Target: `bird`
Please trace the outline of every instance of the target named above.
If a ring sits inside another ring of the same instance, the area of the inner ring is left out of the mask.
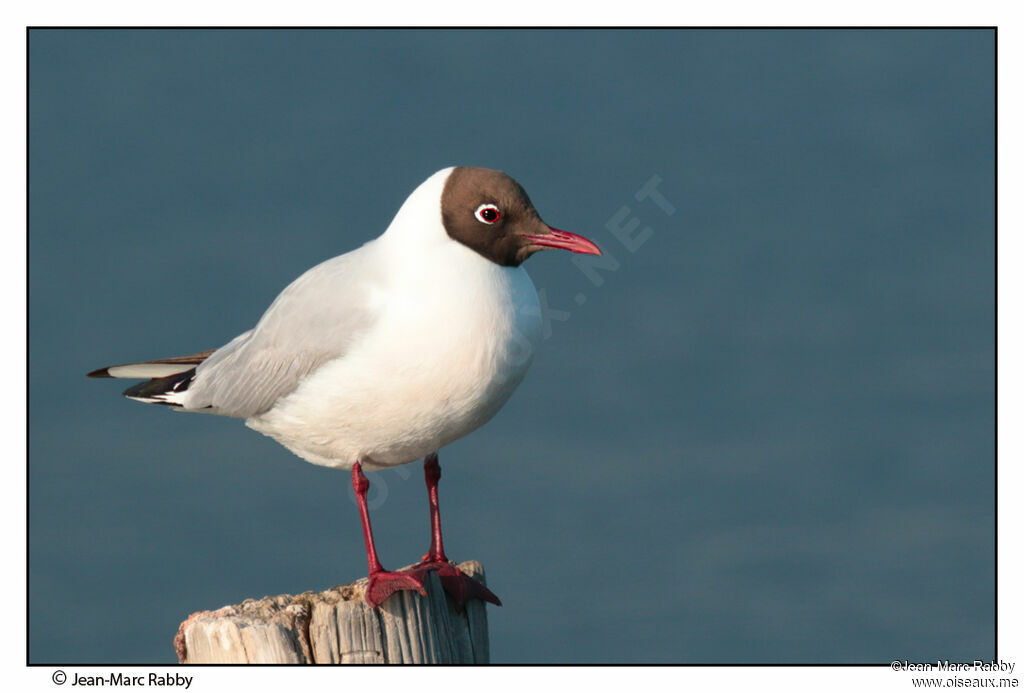
[[[498,605],[502,602],[488,588],[460,571],[448,558],[443,547],[438,492],[441,473],[438,450],[484,425],[500,410],[527,373],[540,335],[542,318],[537,290],[522,264],[535,253],[549,248],[601,256],[601,249],[586,237],[546,225],[521,185],[501,170],[456,165],[433,173],[408,196],[382,235],[355,249],[314,266],[289,284],[274,300],[255,326],[219,348],[188,355],[105,367],[86,374],[90,377],[142,379],[122,393],[131,400],[164,405],[179,411],[205,413],[243,419],[246,426],[268,436],[309,463],[350,471],[366,547],[368,579],[364,600],[374,609],[398,591],[415,591],[425,596],[424,579],[429,571],[436,571],[446,592],[460,605],[475,597]],[[386,571],[377,555],[367,504],[369,482],[364,473],[410,463],[422,458],[430,515],[430,548],[418,563],[404,570]]]

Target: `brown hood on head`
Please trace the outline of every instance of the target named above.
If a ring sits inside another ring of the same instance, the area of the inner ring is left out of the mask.
[[[486,258],[502,266],[518,266],[535,252],[548,248],[561,248],[584,253],[601,254],[596,246],[580,236],[551,228],[542,221],[524,189],[512,178],[500,171],[473,167],[456,167],[445,182],[441,200],[442,221],[449,236]]]

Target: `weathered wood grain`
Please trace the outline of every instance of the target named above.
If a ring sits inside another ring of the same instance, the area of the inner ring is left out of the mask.
[[[364,602],[367,578],[323,591],[246,600],[240,604],[192,614],[181,625],[174,642],[180,663],[442,663],[488,663],[489,657],[486,610],[483,601],[473,599],[460,610],[444,591],[435,572],[430,572],[425,581],[427,597],[408,591],[396,593],[375,611]],[[459,564],[460,570],[486,584],[483,566],[475,560]]]

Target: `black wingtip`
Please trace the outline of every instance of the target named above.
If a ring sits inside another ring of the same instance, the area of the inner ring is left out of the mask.
[[[182,392],[187,390],[196,372],[195,367],[187,371],[160,378],[154,378],[136,384],[125,390],[122,394],[127,397],[145,399],[151,398],[171,392]],[[171,402],[167,402],[155,399],[151,402],[176,406],[181,405]]]
[[[108,371],[108,368],[104,368],[98,369],[90,372],[86,374],[86,377],[93,378],[112,378]]]

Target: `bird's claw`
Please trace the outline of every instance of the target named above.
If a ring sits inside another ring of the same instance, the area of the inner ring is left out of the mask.
[[[378,571],[369,575],[369,582],[365,594],[365,600],[372,608],[376,608],[398,591],[415,591],[423,596],[427,596],[421,577],[415,573],[400,571],[396,572]]]
[[[479,581],[465,574],[454,564],[446,560],[434,559],[428,554],[422,561],[409,569],[410,574],[416,575],[422,582],[422,576],[431,570],[436,571],[444,590],[456,603],[460,609],[471,599],[479,599],[498,606],[502,605],[500,600],[495,594]]]

